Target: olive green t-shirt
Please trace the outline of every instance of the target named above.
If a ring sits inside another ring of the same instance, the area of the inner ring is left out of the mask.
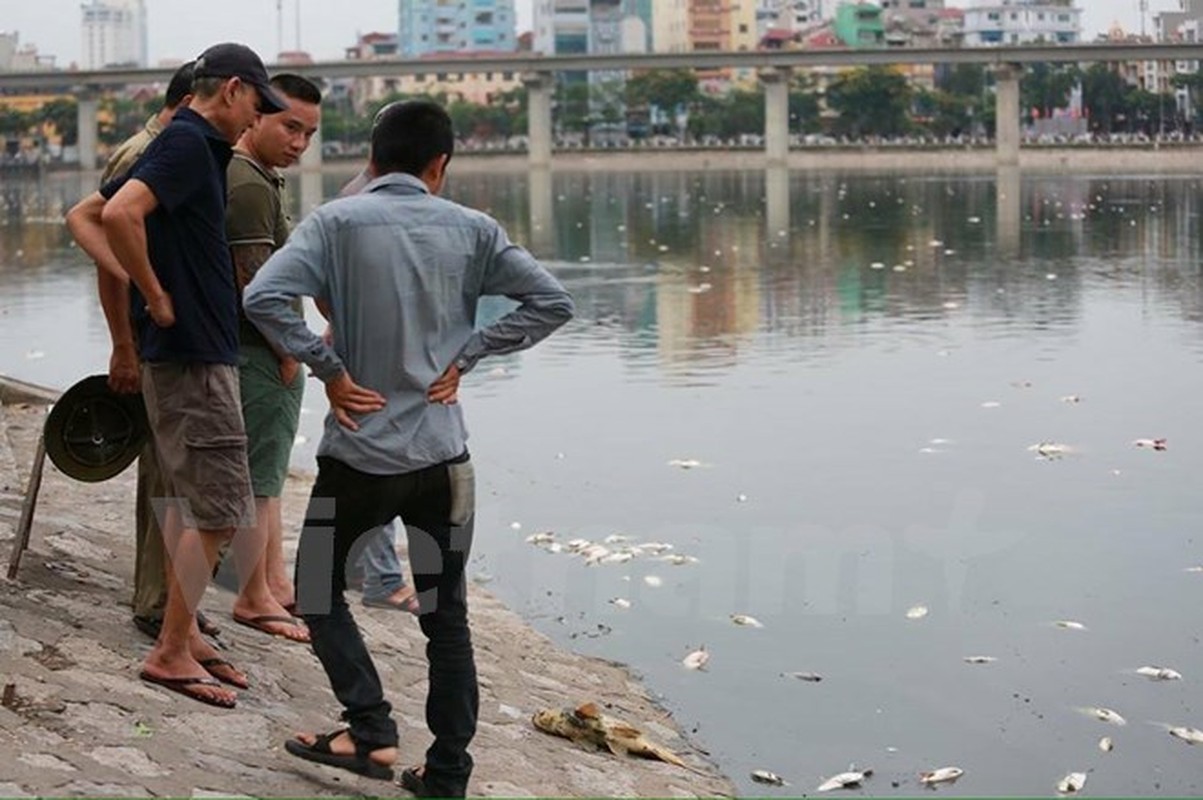
[[[291,225],[285,209],[283,176],[276,170],[263,167],[243,152],[236,151],[227,170],[227,198],[226,225],[228,242],[231,247],[242,245],[267,245],[272,253],[284,245],[290,233]],[[240,309],[240,344],[268,346],[267,341]],[[254,264],[256,270],[262,264]]]

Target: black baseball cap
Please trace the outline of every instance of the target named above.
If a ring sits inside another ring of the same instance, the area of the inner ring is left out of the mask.
[[[250,47],[236,43],[223,43],[209,47],[196,59],[193,76],[197,79],[211,77],[227,78],[236,77],[253,86],[257,91],[260,98],[260,112],[266,114],[273,114],[287,110],[287,103],[274,91],[269,82],[269,76],[261,59]]]

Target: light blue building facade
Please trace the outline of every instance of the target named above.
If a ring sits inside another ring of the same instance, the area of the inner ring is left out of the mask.
[[[417,58],[430,54],[481,51],[511,52],[517,49],[516,18],[513,0],[399,0],[399,14],[398,31],[399,55],[403,58]]]

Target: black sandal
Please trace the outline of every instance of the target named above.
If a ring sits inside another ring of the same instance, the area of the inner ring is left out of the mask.
[[[430,796],[427,791],[424,779],[424,768],[420,766],[406,768],[402,771],[400,783],[402,787],[416,796],[416,797],[423,798]],[[422,770],[423,774],[419,774],[419,770]]]
[[[333,753],[330,747],[331,741],[346,731],[350,736],[349,729],[340,729],[317,737],[312,745],[308,745],[295,738],[285,741],[285,748],[287,752],[302,759],[329,766],[341,768],[374,779],[392,781],[394,777],[393,767],[383,765],[371,760],[367,752],[361,752],[360,743],[355,741],[356,753],[351,755]]]

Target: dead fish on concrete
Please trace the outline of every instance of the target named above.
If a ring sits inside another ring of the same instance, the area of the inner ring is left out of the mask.
[[[710,659],[710,654],[706,651],[703,645],[697,650],[693,651],[686,655],[682,660],[682,665],[686,668],[692,670],[700,670],[704,669]]]
[[[1086,783],[1087,777],[1086,773],[1082,772],[1073,772],[1068,774],[1057,783],[1056,789],[1058,794],[1065,795],[1076,793],[1082,789]]]
[[[597,749],[605,749],[616,755],[632,755],[659,760],[679,766],[688,768],[684,761],[670,750],[647,739],[640,730],[627,723],[603,715],[596,703],[585,703],[574,709],[546,709],[535,713],[532,717],[532,724],[541,731],[566,738],[581,746]]]
[[[839,774],[828,779],[815,789],[819,792],[825,792],[843,788],[858,788],[864,780],[872,775],[872,769],[867,769],[860,771],[850,771]]]
[[[964,772],[961,768],[953,766],[948,767],[943,767],[933,770],[920,772],[919,777],[920,783],[929,786],[933,786],[943,783],[953,783],[963,776]]]
[[[1182,675],[1174,669],[1164,667],[1150,666],[1143,666],[1136,669],[1136,673],[1155,681],[1182,680]]]
[[[780,776],[770,771],[757,769],[750,773],[750,777],[754,782],[776,786],[788,786],[789,784]]]
[[[1109,708],[1095,707],[1083,707],[1076,709],[1081,713],[1088,715],[1100,721],[1119,726],[1123,726],[1127,724],[1126,719],[1117,712]]]
[[[733,623],[737,625],[755,628],[763,628],[764,626],[760,621],[750,615],[742,614],[731,614],[730,618]]]

